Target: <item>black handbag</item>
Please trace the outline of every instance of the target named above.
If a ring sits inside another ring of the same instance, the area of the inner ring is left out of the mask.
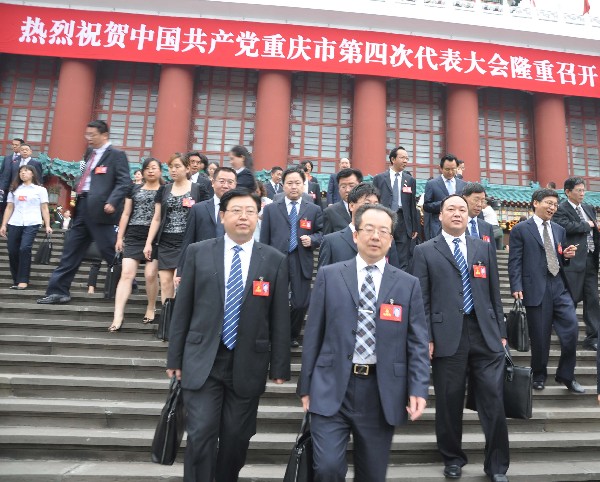
[[[528,323],[525,309],[520,299],[516,299],[512,308],[507,317],[507,340],[510,347],[519,352],[527,352],[530,348],[530,343],[528,329]]]
[[[113,262],[109,265],[104,287],[104,299],[115,299],[116,289],[122,273],[121,253],[117,252],[113,258]]]
[[[46,265],[50,264],[50,261],[52,253],[52,244],[51,235],[47,234],[45,238],[40,245],[36,254],[34,261],[37,264],[42,264]]]
[[[306,412],[303,419],[300,431],[298,435],[289,459],[283,482],[311,482],[314,480],[313,465],[313,444],[310,429],[310,414]]]
[[[163,341],[168,341],[169,332],[171,321],[172,313],[174,308],[175,298],[168,298],[163,305],[160,313],[156,335],[157,338]]]
[[[168,398],[162,410],[158,424],[156,428],[152,444],[152,462],[163,465],[172,465],[176,458],[183,436],[185,424],[185,417],[181,384],[174,376],[171,381]]]
[[[533,374],[532,369],[528,367],[515,366],[507,347],[504,347],[505,353],[505,362],[503,390],[503,399],[505,415],[507,418],[528,419],[532,417],[532,396]],[[470,379],[467,393],[466,408],[472,410],[477,411],[476,402],[471,381]]]

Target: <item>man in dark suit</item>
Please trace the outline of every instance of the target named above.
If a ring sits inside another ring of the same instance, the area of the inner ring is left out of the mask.
[[[281,183],[281,179],[283,170],[280,166],[274,166],[270,172],[271,180],[265,183],[265,188],[267,192],[267,197],[272,200],[276,194],[283,192],[283,187]]]
[[[250,438],[256,433],[256,420],[260,394],[264,393],[268,374],[278,385],[290,378],[290,326],[288,306],[287,265],[285,257],[275,249],[254,241],[253,236],[261,205],[259,197],[245,188],[230,190],[221,197],[220,214],[225,236],[189,245],[186,253],[183,274],[172,318],[167,359],[167,375],[181,380],[186,411],[187,444],[184,462],[184,482],[235,482],[245,461]]]
[[[235,170],[229,167],[219,167],[214,171],[213,176],[212,189],[214,193],[212,198],[196,204],[191,208],[187,221],[186,229],[181,246],[181,253],[177,269],[175,280],[176,285],[179,283],[185,260],[185,251],[190,244],[218,237],[224,235],[224,229],[219,217],[219,207],[221,197],[227,192],[236,188],[237,178]]]
[[[328,206],[336,203],[342,200],[339,192],[337,174],[331,174],[328,184],[326,200]],[[352,164],[348,158],[341,158],[339,162],[339,171],[350,168]]]
[[[2,165],[0,168],[0,219],[2,219],[6,205],[6,200],[9,188],[12,181],[11,177],[13,169],[13,164],[18,165],[18,161],[20,158],[20,147],[24,142],[24,140],[20,138],[14,138],[11,142],[12,153],[4,157]],[[15,176],[18,169],[16,167]]]
[[[495,244],[493,226],[480,217],[486,197],[485,189],[480,183],[468,182],[463,189],[462,194],[467,203],[468,211],[467,234],[480,239],[486,242]]]
[[[576,352],[578,333],[578,323],[573,302],[568,290],[568,281],[565,275],[564,267],[575,255],[578,248],[573,245],[567,245],[565,230],[551,220],[558,207],[558,194],[554,190],[545,188],[536,190],[532,196],[532,206],[535,214],[526,221],[516,224],[510,232],[508,269],[511,292],[514,298],[522,299],[526,308],[531,344],[531,366],[533,370],[533,388],[539,390],[544,389],[546,381],[552,326],[560,340],[561,354],[555,378],[557,382],[564,384],[573,393],[584,393],[585,391],[575,379]]]
[[[348,168],[340,171],[337,175],[337,182],[339,189],[340,201],[327,207],[323,213],[324,222],[323,231],[324,235],[345,229],[351,221],[351,216],[348,205],[348,193],[355,187],[362,182],[363,178],[362,172],[356,169]]]
[[[425,186],[424,201],[423,209],[427,213],[431,214],[429,221],[430,226],[429,233],[429,237],[436,237],[441,231],[441,224],[439,218],[441,201],[451,194],[461,194],[465,184],[463,180],[456,177],[458,162],[456,157],[451,154],[447,154],[440,160],[440,167],[441,175],[427,182]]]
[[[322,239],[322,212],[320,208],[302,198],[305,176],[305,172],[297,168],[289,168],[284,171],[282,177],[285,197],[264,207],[261,227],[260,242],[272,246],[287,255],[290,287],[291,324],[292,346],[299,347],[298,339],[309,302],[311,282],[314,264],[314,250],[319,247]]]
[[[346,261],[356,257],[358,250],[353,234],[355,231],[355,214],[358,208],[365,204],[379,204],[379,191],[370,183],[359,183],[348,195],[348,205],[349,209],[352,214],[352,221],[342,230],[324,236],[319,250],[318,269],[324,266],[336,263],[342,261]],[[387,254],[387,261],[393,266],[398,268],[400,263],[397,256],[397,252],[394,245]]]
[[[208,163],[208,159],[203,155],[196,151],[192,151],[185,154],[189,162],[190,170],[190,180],[198,184],[204,188],[211,197],[214,193],[209,177],[203,172],[199,172],[202,165],[206,166]]]
[[[76,186],[77,197],[74,220],[58,266],[52,274],[46,292],[46,296],[36,301],[41,304],[51,304],[66,303],[70,301],[70,286],[91,242],[95,241],[97,246],[107,263],[112,263],[115,255],[116,232],[114,226],[118,225],[122,210],[125,196],[129,192],[131,184],[128,161],[125,153],[112,147],[109,141],[109,126],[103,121],[98,120],[90,122],[87,126],[85,135],[88,140],[89,147],[85,155],[86,165],[83,173]]]
[[[33,152],[31,147],[29,144],[23,143],[20,147],[20,159],[18,163],[14,163],[17,165],[16,170],[14,173],[13,180],[16,178],[19,168],[24,165],[30,165],[35,169],[37,177],[38,183],[41,185],[43,182],[43,170],[41,162],[36,159],[32,157]],[[14,170],[15,165],[13,165]]]
[[[505,482],[509,463],[508,434],[503,402],[504,348],[506,333],[499,287],[499,278],[493,244],[465,235],[469,210],[466,202],[460,195],[450,195],[440,204],[442,233],[435,238],[415,248],[413,272],[420,280],[423,293],[425,312],[430,329],[430,347],[436,403],[435,425],[438,448],[445,463],[444,474],[446,478],[461,478],[462,467],[468,463],[467,457],[462,448],[462,424],[466,376],[470,377],[486,442],[484,470],[493,482]]]
[[[413,421],[419,418],[425,409],[429,383],[428,336],[419,281],[414,277],[386,263],[385,257],[392,245],[395,214],[383,205],[362,205],[355,214],[356,230],[353,235],[358,248],[358,255],[351,260],[324,267],[318,271],[306,323],[301,372],[296,393],[302,398],[303,409],[311,412],[311,429],[314,447],[315,482],[344,482],[347,473],[346,450],[351,432],[354,440],[354,481],[359,482],[384,482],[394,427],[407,422],[407,411]]]
[[[400,262],[400,268],[406,271],[410,263],[411,255],[411,241],[417,237],[419,229],[419,219],[416,206],[416,181],[405,169],[409,159],[407,151],[401,145],[389,153],[390,169],[375,176],[373,183],[380,192],[381,203],[398,214],[398,221],[394,234],[395,244]]]
[[[567,245],[573,244],[578,246],[575,256],[564,269],[572,297],[575,305],[583,300],[583,317],[586,328],[586,337],[582,344],[584,348],[597,351],[598,343],[598,331],[600,320],[600,309],[598,291],[598,280],[600,241],[595,209],[591,206],[583,203],[585,192],[585,183],[582,178],[572,177],[566,180],[564,184],[564,191],[567,199],[561,202],[553,218],[554,222],[565,228]]]

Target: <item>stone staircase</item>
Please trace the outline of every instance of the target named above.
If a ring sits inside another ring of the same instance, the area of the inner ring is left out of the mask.
[[[56,232],[53,265],[47,266],[33,265],[30,289],[22,292],[7,289],[11,285],[5,241],[0,241],[0,366],[0,482],[129,482],[182,481],[184,440],[178,461],[172,468],[151,464],[149,452],[155,426],[167,393],[168,381],[164,373],[166,344],[153,338],[153,327],[140,323],[144,315],[143,274],[138,277],[141,294],[131,296],[122,330],[114,335],[106,331],[112,319],[112,303],[103,300],[101,294],[87,295],[86,290],[89,265],[84,264],[73,285],[73,300],[69,305],[43,306],[35,304],[35,299],[43,294],[48,279],[61,251],[62,235]],[[532,420],[510,420],[511,464],[510,481],[600,481],[600,410],[596,402],[595,352],[578,351],[577,379],[588,389],[586,395],[574,395],[552,382],[559,353],[557,339],[553,337],[548,388],[534,395],[534,411]],[[293,350],[292,363],[293,380],[280,386],[269,383],[258,412],[258,433],[251,441],[247,463],[241,474],[241,481],[280,482],[302,417],[301,405],[295,394],[295,384],[300,368],[301,350]],[[423,419],[397,430],[392,447],[388,481],[443,481],[441,461],[436,449],[434,430],[434,395],[431,389],[429,406]],[[482,469],[484,442],[476,413],[465,410],[464,447],[471,461],[463,470],[463,481],[486,481]],[[506,275],[507,255],[503,251],[499,255],[502,293],[507,313],[512,305]],[[528,365],[528,354],[514,353],[516,364]],[[102,292],[104,275],[101,271],[97,291]]]

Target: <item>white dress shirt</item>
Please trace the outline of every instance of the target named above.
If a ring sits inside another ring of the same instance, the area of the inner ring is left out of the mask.
[[[32,158],[30,157],[26,158],[21,158],[20,162],[19,167],[26,165],[27,165]]]
[[[442,229],[442,234],[445,240],[449,247],[452,254],[454,255],[454,248],[455,250],[454,239],[456,238],[460,239],[459,248],[466,262],[467,258],[467,251],[465,233],[460,236],[455,236],[451,235],[443,230]]]
[[[13,192],[8,192],[7,202],[15,204],[13,213],[8,221],[8,225],[19,226],[30,226],[43,224],[41,209],[41,203],[48,203],[48,191],[42,186],[36,185],[32,183],[28,185],[22,184]]]
[[[292,200],[290,200],[286,195],[285,200],[286,205],[288,216],[289,216],[291,212],[292,206]],[[296,205],[296,210],[298,215],[299,215],[300,207],[302,199],[303,198],[300,198],[294,202],[298,203]]]
[[[538,229],[542,243],[544,242],[544,236],[543,234],[544,230],[543,225],[542,225],[544,221],[541,218],[534,214],[532,217]],[[548,231],[551,243],[554,245],[553,233],[552,230],[550,221],[548,221]]]
[[[234,254],[233,248],[237,245],[226,233],[224,239],[224,264],[225,272],[224,270],[225,292],[225,299],[227,299],[227,286],[233,258]],[[239,252],[240,262],[241,262],[242,280],[243,285],[245,288],[247,279],[250,261],[254,242],[253,237],[249,241],[239,246],[242,248]]]
[[[494,226],[499,226],[498,216],[497,215],[495,211],[492,207],[492,206],[487,205],[482,211],[483,216],[485,221]]]
[[[396,177],[396,174],[400,174],[398,176],[398,207],[401,208],[402,206],[401,196],[402,188],[402,170],[398,173],[391,168],[390,167],[389,172],[390,179],[392,190],[393,190]]]
[[[591,221],[596,221],[591,219],[590,219],[588,215],[586,213],[581,204],[577,205],[572,202],[569,199],[568,201],[569,203],[577,213],[577,208],[580,208],[584,218],[586,222]]]
[[[107,148],[111,145],[111,142],[107,142],[101,147],[97,149],[94,149],[96,153],[94,157],[91,161],[92,162],[92,166],[90,170],[90,174],[84,181],[82,188],[82,192],[88,192],[90,189],[91,177],[91,173],[96,167],[98,163],[102,157]],[[84,172],[85,174],[85,169]]]
[[[197,182],[198,178],[200,174],[199,170],[198,172],[192,175],[191,174],[190,180],[193,182]]]
[[[213,195],[213,199],[215,206],[215,222],[218,224],[220,221],[219,217],[220,203],[220,198],[216,196],[216,194]]]
[[[373,265],[377,268],[371,272],[375,287],[376,301],[378,298],[384,270],[385,269],[386,261],[385,257],[384,257]],[[359,297],[362,285],[364,282],[367,274],[366,267],[370,265],[358,254],[356,258],[357,268],[358,289]],[[353,363],[360,364],[377,364],[376,349],[376,345],[375,345],[373,354],[365,359],[361,358],[355,351],[353,357]],[[379,313],[375,313],[375,321],[377,318]]]

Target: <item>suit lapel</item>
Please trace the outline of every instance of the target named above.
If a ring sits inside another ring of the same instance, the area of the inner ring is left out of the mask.
[[[222,304],[224,305],[225,301],[225,290],[224,267],[224,238],[222,237],[214,240],[214,244],[212,245],[213,259],[215,264],[215,268],[217,276],[217,281]]]
[[[345,264],[341,271],[342,276],[356,306],[358,306],[359,301],[358,296],[358,283],[356,263],[356,258],[343,263]]]
[[[353,235],[352,230],[348,227],[341,232],[341,238],[350,245],[352,249],[356,252],[358,252],[357,246],[353,239]]]
[[[298,214],[298,218],[299,220],[304,218],[307,209],[308,203],[304,202],[303,203],[303,199],[300,203],[300,208]]]
[[[558,250],[558,246],[560,233],[559,233],[558,229],[558,225],[550,221],[550,225],[552,230],[554,245],[555,249]],[[563,246],[564,249],[567,246]]]
[[[248,274],[241,303],[243,304],[247,296],[249,291],[252,289],[253,281],[259,279],[261,266],[264,259],[262,251],[262,246],[258,243],[254,243],[248,271]]]
[[[448,190],[444,179],[443,176],[439,176],[437,179],[437,180],[446,196],[450,195]]]
[[[390,179],[389,168],[388,171],[385,172],[384,176],[384,180],[385,184],[391,193],[393,194],[391,181]]]
[[[386,263],[384,270],[380,287],[379,292],[377,303],[377,307],[379,306],[387,300],[389,300],[389,294],[392,289],[396,286],[398,273],[391,269],[390,270],[390,265]],[[376,317],[377,319],[377,312]]]
[[[443,236],[443,235],[439,234],[434,240],[434,247],[453,265],[455,269],[457,269],[460,273],[460,270],[457,264],[453,254],[450,249]]]
[[[476,256],[475,256],[478,251],[478,247],[475,241],[476,238],[471,237],[467,236],[465,237],[467,249],[467,269],[470,270],[469,267],[474,265],[475,263]]]
[[[538,242],[541,246],[543,248],[544,248],[544,244],[539,232],[537,225],[533,219],[534,218],[530,218],[526,223],[526,224],[532,235]]]
[[[284,218],[289,226],[290,225],[289,216],[287,212],[285,197],[284,197],[279,201],[278,202],[278,207]]]
[[[103,154],[100,159],[96,165],[96,167],[103,165],[107,158],[111,150],[111,146],[108,146],[105,150]]]
[[[205,205],[207,212],[208,210],[209,217],[215,226],[216,226],[215,212],[215,207],[214,198],[211,198]]]

